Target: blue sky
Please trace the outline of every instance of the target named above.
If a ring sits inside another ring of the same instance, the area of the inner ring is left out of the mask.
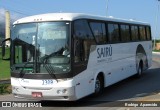
[[[60,12],[71,12],[84,13],[96,15],[106,16],[106,1],[108,0],[0,0],[0,9],[3,9],[8,10],[11,12],[11,16],[14,16],[14,18],[20,18],[26,16],[34,15],[36,14]],[[158,14],[157,31],[158,32],[155,32],[156,20],[156,16],[158,4],[158,0],[109,0],[108,5],[108,16],[112,16],[117,18],[132,19],[133,19],[150,23],[152,27],[152,36],[160,39],[160,10]]]

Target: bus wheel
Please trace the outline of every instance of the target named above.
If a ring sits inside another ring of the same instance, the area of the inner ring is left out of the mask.
[[[100,95],[101,92],[102,94],[103,87],[104,89],[103,84],[103,80],[102,76],[98,75],[96,79],[95,85],[95,89],[94,96]]]
[[[141,62],[140,61],[139,65],[136,76],[137,78],[141,77],[141,76],[143,72],[143,63]]]

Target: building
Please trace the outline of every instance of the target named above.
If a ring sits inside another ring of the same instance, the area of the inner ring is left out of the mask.
[[[156,43],[156,50],[160,50],[160,43]]]

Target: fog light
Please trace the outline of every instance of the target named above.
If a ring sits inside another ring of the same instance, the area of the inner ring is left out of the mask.
[[[63,88],[62,93],[66,93],[67,91],[68,90],[64,89]]]
[[[61,90],[57,90],[57,94],[61,94],[63,92]]]

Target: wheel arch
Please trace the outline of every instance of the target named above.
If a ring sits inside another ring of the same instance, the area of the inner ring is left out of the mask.
[[[148,67],[148,61],[146,52],[144,48],[140,43],[137,47],[136,54],[136,68],[138,69],[140,63],[143,69],[149,68]]]
[[[99,75],[102,79],[103,83],[103,87],[105,87],[105,76],[104,72],[100,71],[98,72],[97,72],[94,78],[94,84],[96,83],[96,79]]]

